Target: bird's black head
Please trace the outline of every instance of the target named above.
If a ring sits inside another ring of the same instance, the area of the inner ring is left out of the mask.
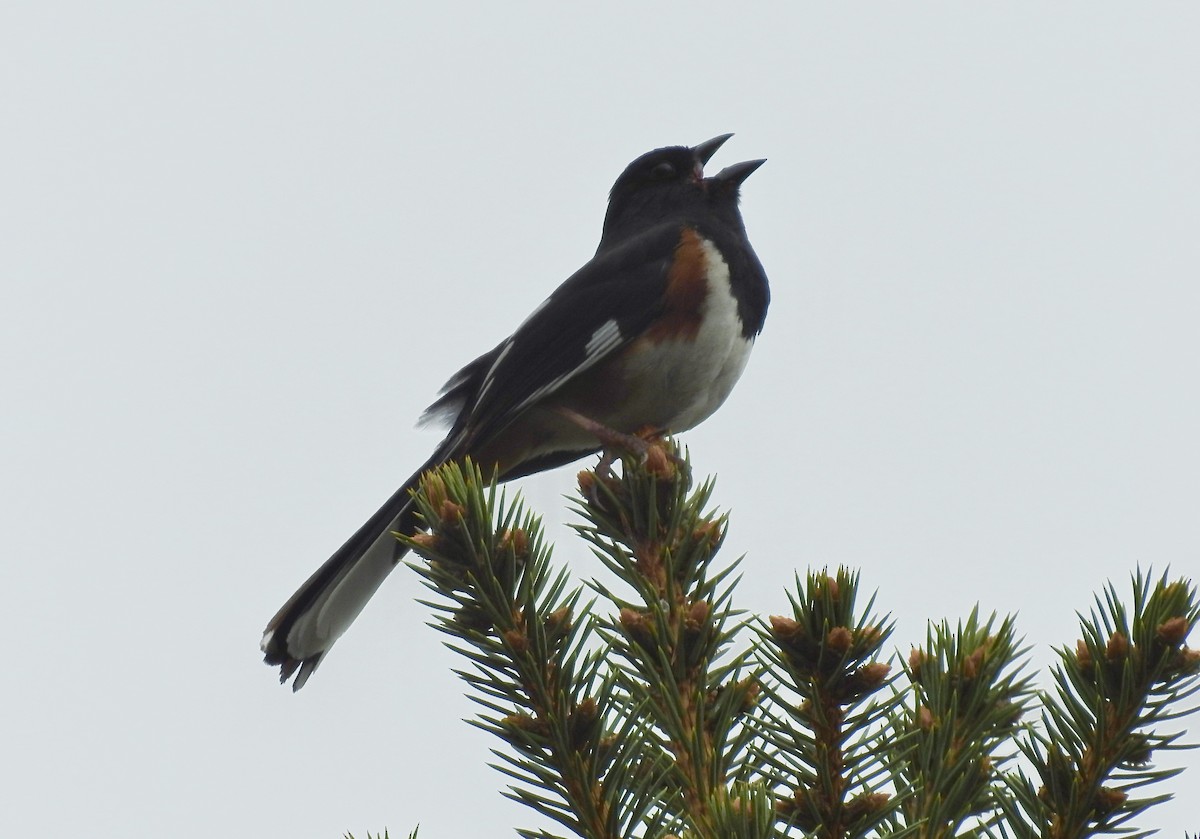
[[[739,184],[764,161],[753,161],[728,167],[716,176],[705,179],[703,168],[715,153],[733,134],[724,134],[693,147],[675,146],[656,149],[641,156],[628,165],[612,186],[600,248],[614,244],[629,234],[641,232],[658,222],[681,216],[696,216],[715,208],[736,211]]]

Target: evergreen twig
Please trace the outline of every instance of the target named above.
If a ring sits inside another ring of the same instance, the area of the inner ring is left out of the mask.
[[[641,458],[624,457],[620,477],[600,471],[581,473],[580,511],[586,523],[576,528],[611,573],[633,590],[628,598],[597,582],[592,586],[616,610],[616,619],[599,619],[599,631],[610,651],[619,684],[643,717],[645,745],[668,770],[664,791],[663,822],[700,839],[771,835],[758,817],[761,801],[769,801],[762,789],[743,785],[735,794],[729,784],[751,732],[742,722],[755,703],[760,688],[754,674],[746,675],[747,653],[730,654],[729,645],[740,624],[731,603],[736,562],[718,572],[712,565],[725,534],[726,518],[706,511],[713,485],[710,480],[691,493],[691,469],[673,441],[655,441]]]
[[[943,839],[960,836],[966,823],[988,823],[1002,806],[1000,799],[1006,792],[998,769],[1014,756],[1010,750],[1020,720],[1032,696],[1029,678],[1022,675],[1025,649],[1020,648],[1011,616],[997,622],[996,614],[981,622],[977,608],[955,629],[946,621],[929,627],[925,646],[912,649],[904,668],[909,683],[902,712],[891,717],[892,731],[913,735],[916,745],[897,767],[896,780],[904,794],[903,817],[920,838]]]
[[[441,600],[428,603],[437,613],[435,626],[453,639],[448,643],[472,664],[458,673],[474,691],[471,698],[484,708],[476,724],[506,740],[513,752],[498,752],[499,768],[515,782],[507,794],[587,839],[612,839],[629,836],[655,801],[656,772],[640,760],[636,720],[626,713],[622,722],[614,709],[628,704],[614,694],[614,680],[602,670],[603,656],[587,648],[593,623],[575,619],[590,606],[581,602],[581,589],[568,591],[566,571],[553,571],[537,519],[498,497],[494,483],[489,490],[476,466],[451,463],[427,475],[415,500],[430,532],[405,540],[425,562],[410,563]],[[633,782],[633,767],[639,766],[649,782]]]
[[[768,682],[759,738],[754,745],[759,771],[784,792],[776,806],[783,825],[823,839],[865,836],[890,817],[898,802],[885,789],[891,776],[880,747],[881,722],[898,700],[876,697],[890,682],[891,665],[877,659],[894,626],[889,619],[872,615],[873,597],[862,610],[856,609],[859,576],[843,568],[831,575],[826,571],[810,573],[804,583],[797,579],[797,593],[790,596],[793,616],[771,616],[769,629],[762,630],[764,665],[780,677],[780,683]],[[891,748],[903,753],[906,744],[895,742]]]
[[[1156,751],[1182,747],[1182,731],[1161,732],[1160,728],[1197,709],[1182,707],[1200,691],[1200,651],[1190,650],[1184,642],[1200,616],[1195,586],[1184,580],[1170,581],[1165,573],[1156,582],[1140,570],[1134,574],[1132,616],[1112,584],[1108,585],[1089,616],[1080,615],[1082,637],[1073,648],[1058,649],[1059,661],[1053,670],[1054,690],[1040,693],[1043,708],[1040,730],[1030,728],[1019,745],[1037,776],[1036,782],[1019,771],[1009,775],[1011,798],[1000,833],[1024,839],[1064,839],[1119,832],[1143,838],[1153,831],[1132,832],[1129,823],[1149,807],[1168,798],[1164,795],[1138,796],[1143,788],[1176,775],[1179,770],[1154,768],[1151,761]]]
[[[708,510],[713,482],[692,488],[690,465],[671,441],[655,441],[636,456],[625,456],[616,475],[605,465],[580,473],[579,531],[614,582],[590,582],[594,601],[551,565],[538,520],[486,484],[476,466],[448,464],[427,475],[414,498],[429,532],[404,540],[422,560],[411,563],[433,593],[434,624],[469,664],[459,672],[482,710],[475,724],[506,741],[495,766],[511,780],[508,795],[586,839],[758,839],[798,835],[843,839],[872,836],[950,838],[985,835],[1023,839],[1074,839],[1105,832],[1131,832],[1132,820],[1166,797],[1142,789],[1177,772],[1150,764],[1155,751],[1185,747],[1179,731],[1159,731],[1193,709],[1184,706],[1200,689],[1200,655],[1184,644],[1200,613],[1193,584],[1135,575],[1132,614],[1110,584],[1082,625],[1081,641],[1060,651],[1052,691],[1032,692],[1012,618],[982,620],[976,608],[964,623],[931,625],[924,647],[914,649],[898,674],[882,654],[895,624],[873,614],[874,598],[858,606],[858,575],[846,569],[810,573],[790,595],[792,615],[771,617],[742,650],[733,645],[750,621],[732,607],[738,562],[717,566],[727,519]],[[1021,722],[1035,702],[1041,706],[1040,724]],[[525,837],[551,837],[546,831],[523,831]],[[1019,768],[1014,747],[1034,775]]]

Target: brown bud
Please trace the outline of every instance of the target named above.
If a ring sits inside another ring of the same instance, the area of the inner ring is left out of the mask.
[[[513,528],[504,531],[500,540],[500,546],[501,550],[506,550],[510,548],[517,557],[527,556],[529,544],[528,534],[524,529],[518,528]]]
[[[529,646],[528,638],[524,632],[520,630],[513,629],[506,632],[503,635],[504,640],[511,650],[519,654],[527,651]]]
[[[883,793],[870,793],[857,796],[850,801],[846,810],[846,821],[857,821],[866,816],[873,815],[881,811],[887,804],[890,799],[890,795]]]
[[[575,712],[577,716],[581,721],[590,722],[596,719],[598,712],[598,707],[594,698],[590,697],[586,697],[577,707]]]
[[[860,644],[869,646],[877,643],[881,638],[883,634],[882,626],[877,625],[871,625],[862,628],[857,634],[857,639]]]
[[[651,475],[662,480],[668,480],[675,477],[676,470],[674,465],[661,442],[656,442],[649,445],[644,458],[644,469]]]
[[[890,673],[891,667],[889,664],[881,662],[872,662],[860,668],[857,672],[867,687],[873,689],[883,684]]]
[[[1115,631],[1110,637],[1106,646],[1106,658],[1110,661],[1118,661],[1124,659],[1128,654],[1130,645],[1125,635],[1119,631]]]
[[[1159,639],[1170,646],[1179,646],[1187,636],[1190,630],[1189,622],[1183,616],[1176,616],[1162,623],[1156,630],[1156,634]]]
[[[438,512],[438,516],[442,524],[452,523],[456,524],[462,521],[464,517],[465,508],[447,499],[440,506]]]
[[[827,635],[826,642],[829,648],[835,652],[843,654],[850,649],[853,639],[851,631],[845,627],[840,626],[830,629]]]
[[[626,607],[620,610],[619,620],[627,635],[637,641],[644,642],[653,637],[651,626],[644,613],[630,608]]]
[[[919,677],[923,666],[929,658],[923,649],[913,647],[908,658],[908,662],[909,668],[914,677]]]
[[[694,632],[699,630],[706,625],[711,613],[711,604],[703,600],[698,600],[691,603],[684,621],[685,629]]]
[[[836,694],[837,701],[843,704],[849,704],[864,696],[874,692],[879,689],[886,680],[891,668],[887,663],[873,662],[860,667],[846,677],[840,684],[840,688]]]
[[[455,620],[465,628],[481,631],[491,630],[493,626],[491,619],[483,609],[476,605],[469,604],[455,612]]]
[[[549,732],[548,726],[542,721],[524,713],[520,713],[504,717],[501,722],[510,727],[542,736],[546,736]]]
[[[550,633],[554,634],[562,630],[568,630],[572,627],[571,619],[572,615],[569,607],[564,606],[548,615],[545,620],[545,626]]]
[[[415,547],[418,552],[433,552],[435,551],[439,541],[438,537],[433,534],[426,532],[420,532],[410,537]]]
[[[422,480],[421,487],[432,509],[437,510],[446,502],[448,497],[445,483],[441,475],[435,471],[425,472]]]
[[[724,535],[722,526],[720,522],[711,520],[706,520],[697,525],[693,532],[693,538],[698,542],[706,542],[712,549],[720,542]]]
[[[590,470],[582,470],[577,475],[577,480],[580,491],[585,497],[592,498],[597,482],[597,478],[594,472]]]
[[[990,647],[990,641],[982,644],[978,647],[964,660],[962,670],[965,677],[969,679],[973,679],[977,677],[982,667],[984,659]]]
[[[826,575],[823,580],[824,586],[825,588],[833,599],[837,599],[840,592],[838,583],[835,577]]]
[[[1076,651],[1077,664],[1081,670],[1089,670],[1093,665],[1093,661],[1090,649],[1083,639],[1077,640]]]
[[[805,633],[803,627],[796,621],[790,618],[772,615],[769,619],[771,626],[773,635],[781,642],[789,642],[804,637]]]
[[[1102,787],[1096,792],[1095,805],[1095,809],[1098,814],[1107,814],[1118,808],[1125,803],[1128,797],[1126,793],[1120,790],[1108,787]]]
[[[919,706],[916,712],[916,721],[919,728],[924,731],[930,731],[934,726],[935,721],[932,713],[928,707],[924,706]]]
[[[592,697],[587,697],[577,706],[570,719],[573,748],[580,749],[590,742],[595,730],[595,723],[599,715],[596,701]]]
[[[1153,747],[1150,738],[1143,734],[1132,732],[1129,736],[1129,743],[1126,752],[1126,759],[1128,763],[1137,766],[1147,765],[1151,760],[1153,755]]]
[[[743,691],[743,702],[740,711],[747,712],[757,704],[757,699],[761,691],[761,686],[759,682],[748,678],[739,683]]]

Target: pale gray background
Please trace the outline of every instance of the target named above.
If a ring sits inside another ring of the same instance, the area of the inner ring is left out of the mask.
[[[774,305],[749,370],[724,411],[685,438],[700,471],[720,473],[716,501],[734,512],[727,556],[748,553],[739,604],[780,613],[794,569],[848,562],[899,618],[898,648],[924,637],[924,618],[1015,610],[1041,664],[1078,636],[1073,615],[1109,577],[1123,588],[1137,562],[1191,576],[1200,570],[1200,336],[1200,95],[1200,13],[1196,4],[797,4],[785,13],[716,3],[616,4],[581,12],[556,4],[6,3],[0,13],[0,272],[2,292],[2,738],[0,836],[327,836],[423,825],[423,837],[503,836],[532,819],[496,793],[502,778],[485,766],[493,740],[459,721],[471,713],[409,571],[398,572],[301,695],[291,696],[259,661],[258,634],[279,603],[425,456],[437,438],[411,426],[447,375],[504,335],[594,249],[611,180],[641,151],[737,131],[712,165],[769,157],[744,190],[746,223],[773,283]],[[573,468],[522,482],[582,578],[599,569],[559,523]],[[1199,830],[1200,755],[1170,756],[1191,769],[1149,821],[1171,838]]]

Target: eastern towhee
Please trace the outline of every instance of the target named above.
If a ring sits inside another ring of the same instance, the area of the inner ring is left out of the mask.
[[[600,450],[596,426],[627,434],[649,428],[678,433],[698,425],[723,403],[741,374],[768,310],[769,290],[766,275],[748,240],[738,206],[740,184],[765,161],[740,162],[706,178],[702,168],[730,135],[726,134],[693,147],[673,146],[650,151],[633,161],[613,184],[597,254],[560,286],[505,340],[455,374],[421,419],[447,423],[451,430],[429,459],[292,596],[267,625],[261,644],[267,664],[281,666],[281,683],[294,674],[293,691],[304,684],[406,551],[392,533],[414,534],[422,529],[409,494],[424,472],[447,461],[469,457],[503,481],[562,465]]]

